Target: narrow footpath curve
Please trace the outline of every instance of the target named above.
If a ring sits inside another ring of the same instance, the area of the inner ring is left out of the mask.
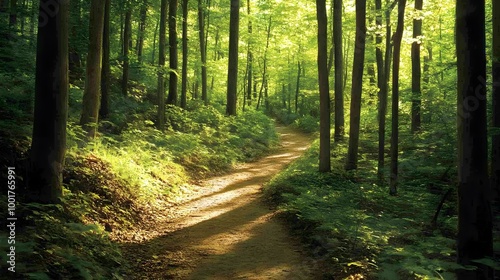
[[[128,275],[134,279],[315,279],[311,261],[302,253],[303,249],[298,242],[291,237],[283,224],[273,217],[274,213],[262,202],[261,191],[262,185],[269,180],[293,160],[299,157],[309,146],[312,139],[287,127],[277,127],[281,137],[281,148],[271,155],[254,162],[241,165],[228,174],[202,181],[198,191],[194,193],[182,204],[169,208],[164,215],[164,221],[152,225],[147,229],[140,229],[135,233],[136,241],[125,245],[125,252],[134,265],[134,275]]]

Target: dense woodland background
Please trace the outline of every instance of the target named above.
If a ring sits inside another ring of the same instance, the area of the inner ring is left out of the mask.
[[[312,256],[325,266],[325,279],[365,277],[371,279],[492,279],[499,269],[500,221],[498,205],[500,158],[498,83],[500,75],[500,3],[496,0],[388,1],[350,1],[212,0],[89,0],[0,0],[0,162],[3,181],[8,181],[7,166],[16,167],[19,223],[16,244],[19,261],[17,279],[126,279],[129,259],[121,254],[120,233],[146,220],[188,191],[192,181],[227,172],[235,163],[254,160],[273,151],[279,144],[274,121],[319,136],[305,155],[264,186],[264,194],[271,205],[277,206],[294,233],[302,237]],[[1,211],[8,208],[5,187],[0,200]],[[0,247],[7,249],[7,233],[2,232]],[[3,253],[2,268],[7,264]]]

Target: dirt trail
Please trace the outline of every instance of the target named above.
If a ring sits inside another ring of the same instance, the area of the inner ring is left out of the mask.
[[[241,165],[229,174],[201,181],[199,190],[186,199],[185,203],[169,208],[163,216],[165,218],[147,229],[138,230],[133,238],[136,242],[125,245],[125,251],[134,262],[134,274],[129,278],[138,279],[314,279],[314,270],[297,241],[290,237],[285,227],[277,220],[273,218],[273,213],[261,200],[261,187],[289,163],[301,155],[308,147],[311,141],[308,137],[284,127],[277,127],[278,131],[281,135],[281,148],[274,153],[258,161]]]

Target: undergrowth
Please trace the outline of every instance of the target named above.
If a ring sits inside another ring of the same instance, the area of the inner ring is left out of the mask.
[[[453,142],[447,142],[435,133],[422,133],[422,135],[408,136],[411,140],[401,142],[405,152],[401,157],[400,169],[401,173],[398,196],[388,195],[388,187],[378,182],[376,174],[376,139],[370,139],[360,144],[362,156],[357,171],[344,172],[344,156],[347,150],[347,142],[332,143],[332,173],[318,173],[318,142],[315,142],[306,154],[269,182],[264,189],[265,197],[280,209],[282,216],[293,229],[295,233],[303,237],[305,244],[308,244],[315,259],[328,269],[325,273],[326,279],[356,279],[361,276],[370,279],[454,279],[454,270],[460,267],[455,262],[455,243],[457,220],[456,198],[452,194],[445,203],[435,226],[431,221],[442,196],[449,188],[453,188],[453,175],[457,173],[453,166]],[[443,163],[434,167],[429,161]],[[371,137],[364,134],[363,139]]]
[[[74,84],[70,91],[70,112],[67,135],[67,149],[64,176],[64,194],[60,205],[45,205],[20,202],[16,211],[19,221],[16,230],[16,279],[126,279],[127,263],[119,247],[120,233],[132,228],[157,214],[160,208],[170,205],[189,191],[191,181],[228,171],[237,162],[250,161],[268,153],[278,141],[273,121],[261,112],[247,111],[235,117],[226,117],[220,108],[206,106],[192,100],[186,110],[172,106],[166,108],[167,130],[162,132],[155,129],[155,106],[140,97],[143,92],[129,98],[113,96],[112,109],[108,119],[100,121],[98,138],[87,143],[85,134],[77,123],[79,111],[77,106],[81,101],[82,89]],[[6,93],[0,95],[0,104],[20,104],[13,106],[4,106],[5,111],[1,111],[0,165],[4,171],[9,166],[15,166],[17,175],[17,189],[22,193],[29,156],[31,125],[30,106],[22,105],[29,101],[29,96],[15,95],[15,99]],[[0,248],[5,252],[8,248],[6,226],[2,224],[0,235]],[[0,197],[0,209],[7,208],[4,191]],[[1,270],[6,271],[7,257],[4,253],[1,258]],[[8,79],[0,76],[0,83]],[[7,174],[2,171],[2,178]]]

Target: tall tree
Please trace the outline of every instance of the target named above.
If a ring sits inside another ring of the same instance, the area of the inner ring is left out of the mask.
[[[231,0],[230,21],[229,46],[229,56],[227,82],[227,98],[226,115],[236,115],[237,95],[238,64],[238,52],[239,30],[239,0]]]
[[[181,108],[186,108],[187,102],[187,73],[188,51],[188,21],[187,23],[188,17],[188,0],[182,0],[182,12],[183,16],[182,29],[182,69],[181,92],[181,100],[180,104]]]
[[[385,131],[387,107],[387,103],[388,89],[385,70],[383,53],[382,52],[382,35],[380,31],[382,28],[382,0],[375,0],[376,18],[376,24],[377,28],[376,37],[376,54],[377,76],[377,84],[379,89],[378,96],[379,101],[378,104],[378,120],[379,124],[378,133],[378,156],[377,175],[379,182],[383,182],[384,178],[383,172],[385,163]],[[385,48],[391,48],[388,44]]]
[[[136,51],[139,64],[140,63],[142,63],[143,50],[145,33],[146,29],[146,23],[148,7],[148,0],[143,0],[140,11],[140,20],[138,26],[138,33],[136,45]]]
[[[100,99],[100,95],[102,51],[102,46],[104,23],[104,15],[105,1],[97,0],[92,0],[89,23],[89,43],[86,68],[86,80],[83,98],[82,113],[80,121],[89,138],[95,137],[97,128],[98,115]]]
[[[492,92],[493,110],[493,126],[500,130],[500,3],[497,1],[492,1],[493,41],[492,75],[493,88]],[[493,184],[492,187],[495,193],[496,201],[500,202],[500,134],[494,134],[492,141],[492,179]]]
[[[168,16],[169,38],[169,64],[170,68],[169,81],[169,90],[167,100],[167,104],[177,104],[177,96],[178,74],[178,59],[177,36],[177,12],[178,0],[169,0],[169,12]]]
[[[103,48],[102,61],[101,84],[101,100],[99,114],[100,118],[106,118],[109,113],[109,106],[110,84],[110,79],[111,75],[110,68],[110,16],[111,0],[104,0],[105,2],[104,22],[103,33]]]
[[[456,31],[458,108],[458,199],[458,232],[457,247],[458,263],[464,265],[474,265],[479,267],[476,271],[464,270],[459,270],[457,275],[459,280],[464,279],[493,279],[493,270],[485,265],[478,264],[472,261],[493,255],[491,197],[488,177],[487,150],[487,108],[485,79],[486,75],[485,32],[485,0],[457,0],[456,9]]]
[[[167,8],[167,0],[161,0],[159,32],[159,44],[158,81],[157,101],[158,105],[158,117],[157,128],[162,131],[164,130],[165,126],[165,83],[164,79],[165,71],[164,72],[165,62],[166,34]]]
[[[68,74],[69,65],[68,58],[69,14],[69,0],[60,0],[59,5],[59,12],[53,17],[45,17],[43,21],[39,21],[37,43],[35,89],[35,104],[33,130],[30,159],[30,169],[27,184],[28,188],[27,197],[30,201],[42,203],[57,203],[62,194],[62,176],[66,147],[66,128],[68,109],[68,93],[69,89]],[[45,7],[51,0],[40,0],[39,13],[45,13]]]
[[[208,105],[207,84],[207,78],[206,57],[207,55],[205,42],[205,29],[204,8],[202,0],[198,0],[198,16],[199,36],[200,48],[201,64],[201,68],[202,90],[202,99],[206,105]]]
[[[129,69],[129,64],[130,66],[129,59],[130,42],[131,30],[131,22],[132,10],[131,3],[127,1],[126,5],[127,5],[125,16],[123,43],[123,69],[121,87],[122,94],[127,97],[128,93],[128,89]]]
[[[247,66],[247,95],[246,100],[247,98],[248,105],[251,105],[252,94],[253,72],[253,63],[252,42],[252,26],[251,13],[250,0],[247,0],[247,14],[249,19],[248,22],[248,33]]]
[[[318,68],[318,77],[320,96],[320,140],[319,163],[319,172],[329,172],[331,169],[330,154],[330,103],[329,92],[328,69],[327,65],[328,57],[327,41],[328,39],[327,32],[328,26],[326,6],[325,0],[316,0],[316,5],[318,28],[318,54],[317,58]]]
[[[334,44],[335,84],[334,86],[335,90],[334,96],[335,100],[335,121],[334,119],[335,124],[334,137],[335,141],[338,141],[342,139],[344,135],[344,109],[343,86],[343,71],[342,28],[342,8],[343,10],[342,0],[334,0],[334,29],[333,38]]]
[[[412,134],[420,130],[421,122],[421,72],[420,49],[420,44],[422,33],[422,13],[423,0],[415,0],[415,13],[413,21],[413,41],[411,50],[412,68],[412,101],[411,128]]]
[[[359,140],[360,116],[361,110],[361,100],[364,63],[365,50],[366,32],[366,0],[356,0],[356,29],[355,46],[353,66],[351,96],[350,119],[349,144],[347,160],[345,167],[346,171],[358,168],[357,167]]]
[[[9,23],[9,27],[15,30],[17,22],[18,10],[17,0],[10,0],[10,8]]]
[[[391,164],[390,171],[391,169],[390,182],[390,195],[397,195],[398,175],[398,155],[399,133],[399,72],[400,64],[401,44],[404,28],[404,15],[406,3],[406,0],[398,0],[398,18],[396,30],[394,37],[393,63],[392,86],[392,120],[391,143],[391,147],[390,151],[391,157]]]

